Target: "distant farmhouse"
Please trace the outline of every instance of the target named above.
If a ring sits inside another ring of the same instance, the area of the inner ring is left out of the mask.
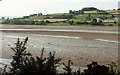
[[[101,21],[104,22],[120,22],[120,18],[118,18],[106,19],[96,18],[97,22]]]

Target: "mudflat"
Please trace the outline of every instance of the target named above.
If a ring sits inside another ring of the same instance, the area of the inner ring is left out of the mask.
[[[111,34],[97,33],[79,32],[64,32],[46,31],[12,31],[8,30],[6,31],[2,31],[2,57],[4,58],[11,59],[13,54],[12,50],[10,48],[15,46],[14,44],[16,41],[18,37],[22,40],[26,37],[29,37],[29,39],[27,47],[28,47],[27,51],[32,53],[34,56],[39,55],[40,55],[41,51],[41,50],[44,46],[45,49],[44,54],[44,56],[47,56],[50,51],[55,51],[56,53],[56,58],[60,58],[63,60],[59,63],[62,64],[64,61],[66,64],[69,59],[75,64],[72,64],[76,66],[87,67],[85,66],[93,61],[96,61],[100,63],[101,64],[111,64],[109,63],[114,62],[118,63],[118,34]],[[110,30],[115,30],[118,28],[112,28]],[[65,26],[63,28],[62,26],[61,29],[68,28]],[[48,26],[44,26],[45,29]],[[79,29],[77,25],[76,30],[77,28]],[[103,29],[106,29],[103,27],[102,25]],[[60,26],[57,27],[59,28],[60,28]],[[90,28],[95,28],[93,27],[92,27]],[[73,28],[74,30],[74,25]],[[70,29],[72,28],[71,26]],[[54,28],[54,26],[52,27]],[[109,29],[109,27],[107,28]],[[82,27],[81,29],[83,29]],[[56,27],[58,26],[55,26]]]

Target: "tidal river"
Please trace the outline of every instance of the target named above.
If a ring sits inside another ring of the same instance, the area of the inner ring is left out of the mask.
[[[108,26],[44,26],[24,25],[26,26],[20,25],[2,25],[0,30],[2,31],[1,38],[2,36],[1,42],[2,40],[2,47],[1,54],[3,59],[11,59],[13,54],[12,50],[10,48],[15,46],[14,44],[19,36],[20,40],[22,40],[26,37],[29,37],[29,39],[27,47],[27,51],[32,53],[34,55],[32,56],[40,55],[41,50],[44,46],[45,49],[44,54],[46,57],[47,55],[51,50],[52,52],[55,51],[56,53],[56,57],[58,58],[62,58],[61,63],[65,62],[66,64],[69,59],[73,60],[74,66],[87,67],[85,66],[93,61],[97,61],[101,64],[109,64],[112,62],[118,62],[118,42],[119,44],[118,37],[119,33],[118,30],[117,32],[118,28],[114,26],[106,27]]]

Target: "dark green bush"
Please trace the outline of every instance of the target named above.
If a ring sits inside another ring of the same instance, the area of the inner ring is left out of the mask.
[[[75,24],[88,24],[88,22],[75,22]]]
[[[100,66],[102,65],[100,65],[96,62],[92,62],[92,64],[87,65],[88,67],[89,68],[83,71],[85,72],[81,74],[84,75],[114,75],[114,73],[112,73],[109,71],[109,67],[107,67],[104,65]]]
[[[42,50],[40,58],[39,56],[36,56],[36,58],[33,58],[32,54],[26,52],[26,45],[28,40],[28,36],[22,43],[19,39],[19,37],[17,43],[16,42],[16,47],[12,48],[11,48],[14,52],[13,61],[11,62],[11,66],[9,71],[7,73],[7,71],[6,67],[2,75],[40,75],[40,74],[44,75],[49,74],[56,75],[56,66],[57,68],[56,64],[62,59],[55,59],[55,52],[53,53],[50,52],[48,57],[44,58],[43,55],[44,47]]]

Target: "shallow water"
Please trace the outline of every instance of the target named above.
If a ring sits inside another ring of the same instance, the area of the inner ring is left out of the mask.
[[[120,34],[120,32],[114,31],[99,31],[87,30],[65,30],[53,29],[0,29],[0,30],[4,30],[17,31],[54,31],[58,32],[56,31],[67,32],[84,32],[97,33],[105,33],[116,34]]]

